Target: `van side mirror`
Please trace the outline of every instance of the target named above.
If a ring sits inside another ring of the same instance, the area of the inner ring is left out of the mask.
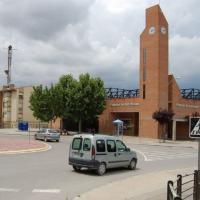
[[[130,148],[127,147],[126,150],[128,152],[130,152]]]

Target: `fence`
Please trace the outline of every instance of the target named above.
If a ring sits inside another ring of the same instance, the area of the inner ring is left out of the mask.
[[[167,186],[167,200],[200,200],[200,171],[196,170],[191,174],[187,174],[183,176],[181,175],[177,175],[177,179],[174,181],[169,180]]]
[[[114,88],[105,88],[106,97],[107,99],[120,98],[134,98],[139,97],[139,89],[131,90],[124,89]]]

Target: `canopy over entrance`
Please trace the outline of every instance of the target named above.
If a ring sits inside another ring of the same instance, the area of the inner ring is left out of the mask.
[[[116,120],[113,121],[113,122],[116,126],[116,135],[118,136],[123,135],[123,124],[124,122],[118,119]]]

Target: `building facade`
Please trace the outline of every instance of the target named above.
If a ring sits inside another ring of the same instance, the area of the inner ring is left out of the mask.
[[[36,128],[40,125],[41,125],[39,121],[35,119],[32,112],[29,107],[30,106],[29,99],[31,94],[33,90],[33,86],[21,87],[16,88],[14,84],[10,84],[10,85],[1,87],[0,90],[0,118],[0,128],[14,128],[18,127],[18,123],[21,121],[25,121],[28,122],[30,127]]]
[[[123,121],[125,125],[124,134],[134,136],[154,138],[161,138],[161,128],[158,123],[152,118],[152,114],[160,109],[172,110],[175,114],[172,122],[168,126],[168,138],[174,139],[187,139],[189,134],[188,132],[189,124],[186,116],[196,112],[200,113],[200,90],[194,89],[184,90],[180,90],[173,75],[168,75],[168,23],[159,5],[154,6],[146,9],[146,26],[140,36],[140,90],[122,90],[110,88],[106,90],[107,94],[106,109],[99,117],[99,132],[107,133],[111,133],[115,132],[115,127],[112,122],[116,119],[119,119]]]
[[[113,134],[116,128],[113,123],[114,120],[119,119],[124,122],[124,135],[153,138],[161,138],[161,128],[158,123],[152,118],[152,114],[160,109],[165,109],[174,112],[173,120],[168,125],[167,137],[174,140],[179,139],[188,139],[189,129],[188,117],[194,113],[200,113],[200,90],[196,89],[180,89],[173,75],[168,75],[168,23],[159,5],[154,6],[146,9],[146,24],[144,29],[140,36],[140,83],[140,88],[135,90],[128,90],[113,88],[106,88],[106,93],[107,97],[106,104],[106,108],[102,114],[98,117],[98,123],[88,124],[82,124],[86,131],[88,127],[97,128],[99,133]],[[34,118],[32,112],[29,107],[29,99],[34,87],[22,87],[16,88],[12,83],[8,86],[3,86],[0,90],[0,128],[17,127],[19,121],[27,121],[31,127],[48,126],[48,124],[41,125],[39,121]],[[78,129],[78,124],[68,119],[58,119],[53,122],[52,126],[57,129],[76,130]]]

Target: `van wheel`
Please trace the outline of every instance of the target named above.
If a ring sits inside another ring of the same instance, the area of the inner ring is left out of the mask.
[[[100,163],[100,164],[97,170],[97,174],[100,176],[104,175],[106,172],[106,167],[105,163]]]
[[[132,170],[136,169],[136,163],[137,165],[136,159],[132,159],[128,167],[131,171]]]
[[[78,172],[79,171],[81,170],[81,167],[78,167],[73,165],[73,169]]]

